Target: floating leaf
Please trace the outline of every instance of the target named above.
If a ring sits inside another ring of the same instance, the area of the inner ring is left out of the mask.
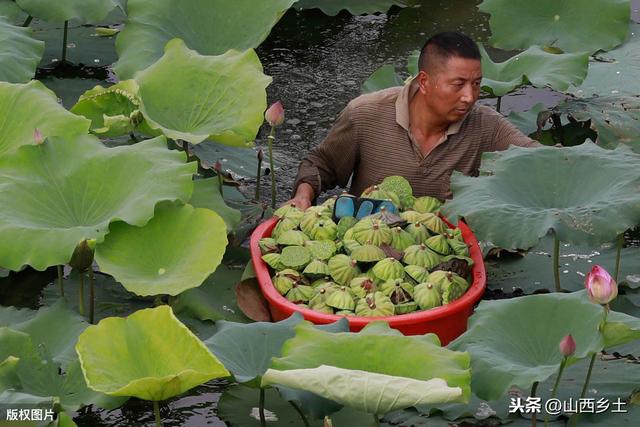
[[[31,29],[11,25],[4,17],[0,16],[0,52],[0,80],[15,83],[25,83],[33,78],[36,69],[44,51],[44,42],[31,38]]]
[[[481,46],[483,80],[482,81],[482,89],[494,96],[502,96],[522,85],[529,83],[537,87],[549,87],[558,91],[564,91],[572,84],[579,84],[586,77],[589,57],[588,53],[556,54],[546,52],[537,46],[533,46],[503,62],[497,63],[492,61],[485,49]]]
[[[226,205],[220,190],[218,178],[210,178],[194,180],[194,189],[189,203],[196,208],[206,208],[217,213],[224,221],[226,225],[228,234],[233,232],[240,222],[241,218],[241,212]]]
[[[49,0],[16,0],[17,4],[30,15],[51,22],[62,22],[73,19],[84,23],[100,21],[106,17],[108,13],[116,7],[116,1],[112,0],[57,0],[53,2]]]
[[[6,18],[9,23],[18,24],[22,24],[25,20],[27,18],[27,14],[16,4],[14,0],[0,0],[0,15]]]
[[[227,173],[231,172],[235,178],[253,178],[256,176],[258,164],[256,147],[238,147],[223,145],[208,140],[200,143],[192,147],[192,154],[196,156],[203,162],[213,165],[218,161],[221,163],[223,172]],[[261,167],[262,168],[261,175],[264,176],[269,166],[268,161],[263,161]],[[274,166],[277,170],[280,166],[276,158],[274,161]]]
[[[85,377],[90,388],[114,396],[134,396],[142,399],[158,401],[173,397],[214,378],[229,376],[229,373],[196,336],[187,329],[173,314],[170,306],[161,306],[156,308],[141,310],[125,318],[109,318],[102,320],[99,324],[88,327],[79,338],[76,348]]]
[[[608,50],[622,43],[628,35],[628,24],[630,17],[629,0],[596,0],[589,2],[588,7],[580,2],[549,0],[541,0],[534,2],[527,0],[485,0],[478,7],[480,11],[490,14],[491,37],[489,41],[491,45],[506,50],[525,49],[533,45],[557,47],[565,51],[576,52]]]
[[[0,157],[23,145],[35,144],[33,135],[35,128],[39,129],[44,139],[51,136],[69,136],[77,134],[84,134],[88,131],[90,122],[69,112],[58,104],[55,94],[38,81],[32,81],[26,84],[13,84],[0,82],[0,114],[3,118],[0,128]]]
[[[403,81],[396,72],[394,66],[390,64],[382,66],[372,73],[362,85],[362,93],[368,93],[391,87],[396,86],[403,86]]]
[[[166,136],[196,144],[208,138],[229,145],[243,146],[252,141],[264,119],[263,115],[266,107],[266,87],[272,79],[263,74],[261,64],[253,49],[244,52],[230,51],[220,56],[203,56],[187,48],[182,40],[174,39],[165,46],[165,55],[147,69],[136,74],[135,78],[139,86],[140,108],[151,127],[162,131]]]
[[[0,213],[0,243],[0,265],[16,271],[25,264],[39,270],[68,262],[79,240],[94,238],[101,242],[108,229],[109,223],[117,219],[141,227],[152,217],[156,203],[163,200],[188,200],[192,190],[192,176],[196,168],[195,163],[185,164],[183,153],[167,150],[164,138],[160,137],[126,147],[106,148],[94,137],[87,135],[65,138],[51,138],[41,145],[23,147],[14,154],[0,158],[0,205],[4,206]]]
[[[346,10],[353,15],[372,14],[378,12],[384,12],[388,11],[390,7],[394,6],[406,7],[408,2],[404,0],[320,0],[298,0],[295,4],[296,9],[309,9],[318,8],[327,15],[331,16],[335,16],[342,10]]]
[[[452,177],[452,189],[455,197],[443,206],[442,211],[448,217],[463,216],[479,239],[488,240],[503,248],[524,249],[532,247],[553,228],[560,241],[578,244],[596,244],[612,241],[621,232],[640,223],[640,212],[637,208],[640,194],[635,191],[640,181],[640,156],[622,145],[614,150],[605,150],[590,142],[577,147],[557,148],[548,147],[532,148],[512,147],[505,151],[484,154],[480,177],[467,177],[455,171]]]
[[[275,0],[257,3],[253,0],[237,0],[231,3],[225,0],[184,0],[177,4],[174,0],[129,0],[127,6],[128,22],[118,37],[116,43],[119,59],[114,68],[120,79],[132,78],[135,72],[146,68],[161,57],[166,43],[173,38],[182,38],[187,46],[203,55],[220,55],[231,49],[242,51],[257,47],[267,36],[275,24],[295,0]]]
[[[509,121],[517,127],[526,135],[530,135],[538,130],[537,122],[539,113],[547,109],[543,103],[538,103],[525,112],[511,112],[507,117]]]

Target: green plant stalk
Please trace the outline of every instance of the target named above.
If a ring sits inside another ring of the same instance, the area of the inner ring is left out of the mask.
[[[162,425],[161,419],[160,417],[159,402],[157,401],[153,401],[153,406],[155,418],[155,421],[156,427],[161,427]]]
[[[58,265],[57,268],[58,282],[60,294],[61,297],[64,297],[64,293],[63,276],[63,267],[62,265]]]
[[[262,160],[258,157],[258,164],[256,176],[256,186],[255,197],[256,201],[259,201],[260,199],[261,171]]]
[[[266,427],[266,422],[264,410],[265,408],[264,403],[265,405],[265,392],[264,388],[260,388],[259,407],[259,415],[261,427]]]
[[[373,423],[372,427],[379,427],[379,419],[378,415],[374,413],[373,416]]]
[[[28,27],[32,21],[33,20],[33,16],[29,15],[26,19],[24,23],[23,22],[22,27]]]
[[[63,38],[62,55],[62,63],[66,62],[67,45],[68,31],[68,20],[64,22]]]
[[[309,423],[301,409],[294,401],[289,401],[289,402],[293,408],[294,408],[301,418],[303,422],[305,427],[310,427]]]
[[[551,399],[555,398],[560,380],[567,362],[567,357],[563,357],[563,359],[561,362],[558,374],[555,382],[553,387],[550,399]],[[545,414],[544,421],[544,426],[547,427],[548,425],[548,414]]]
[[[614,279],[617,283],[618,281],[619,269],[620,262],[621,250],[624,244],[624,233],[620,233],[617,237],[617,248],[615,266],[614,275]]]
[[[269,157],[271,176],[271,206],[274,210],[276,206],[276,179],[274,167],[273,156],[273,151],[272,146],[275,139],[275,126],[272,126],[270,133],[268,137],[268,143]]]
[[[498,96],[497,98],[496,107],[496,111],[499,112],[500,112],[501,108],[501,102],[502,96]]]
[[[537,381],[535,381],[532,386],[531,390],[530,397],[535,397],[537,389],[539,382]],[[531,423],[532,427],[536,427],[537,423],[537,417],[535,411],[532,415]]]
[[[554,229],[553,233],[554,235],[553,265],[555,289],[556,292],[561,292],[560,280],[559,261],[560,244],[557,234]]]
[[[84,272],[80,271],[79,290],[79,311],[80,315],[84,316]]]
[[[89,267],[88,273],[89,277],[89,299],[90,297],[89,306],[89,320],[91,324],[94,324],[94,311],[95,301],[94,282],[94,278],[93,271],[92,267]]]
[[[219,191],[222,198],[224,196],[223,191],[224,180],[222,176],[222,172],[220,171],[216,171],[219,185]]]

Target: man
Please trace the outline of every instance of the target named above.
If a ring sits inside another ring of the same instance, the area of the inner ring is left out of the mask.
[[[350,193],[360,195],[364,189],[382,181],[387,175],[402,175],[411,183],[415,196],[429,195],[442,199],[451,198],[450,177],[454,169],[468,175],[478,175],[482,152],[503,150],[512,144],[522,146],[540,146],[537,142],[524,135],[500,114],[488,107],[475,105],[479,96],[482,77],[480,52],[476,43],[464,34],[453,32],[435,34],[423,46],[419,59],[419,74],[403,87],[395,87],[360,96],[350,102],[337,118],[326,139],[301,162],[294,186],[293,202],[301,209],[308,208],[321,192],[339,186],[346,186],[352,174]]]

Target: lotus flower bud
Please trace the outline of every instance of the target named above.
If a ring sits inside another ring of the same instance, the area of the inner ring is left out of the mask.
[[[568,357],[574,354],[576,349],[576,344],[572,336],[569,334],[562,339],[559,344],[560,353],[565,357]]]
[[[265,120],[272,126],[277,126],[281,125],[284,121],[284,110],[281,102],[277,101],[270,106],[265,113]]]
[[[70,266],[75,269],[81,271],[87,270],[93,263],[96,240],[94,239],[82,239],[75,248],[69,263]]]
[[[260,162],[262,162],[264,158],[264,154],[262,149],[260,148],[257,153],[257,157]]]
[[[40,145],[41,144],[44,142],[44,138],[41,132],[38,128],[35,128],[33,133],[33,137],[36,144],[36,145]]]
[[[617,285],[616,283],[606,270],[598,265],[595,265],[587,275],[585,281],[585,285],[590,300],[595,303],[603,305],[608,303],[617,297],[618,291]]]

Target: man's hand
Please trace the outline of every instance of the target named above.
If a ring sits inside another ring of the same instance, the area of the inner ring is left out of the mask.
[[[309,184],[305,183],[301,183],[296,190],[296,192],[293,198],[285,203],[284,205],[294,203],[296,207],[303,211],[310,207],[315,196],[313,188]]]

